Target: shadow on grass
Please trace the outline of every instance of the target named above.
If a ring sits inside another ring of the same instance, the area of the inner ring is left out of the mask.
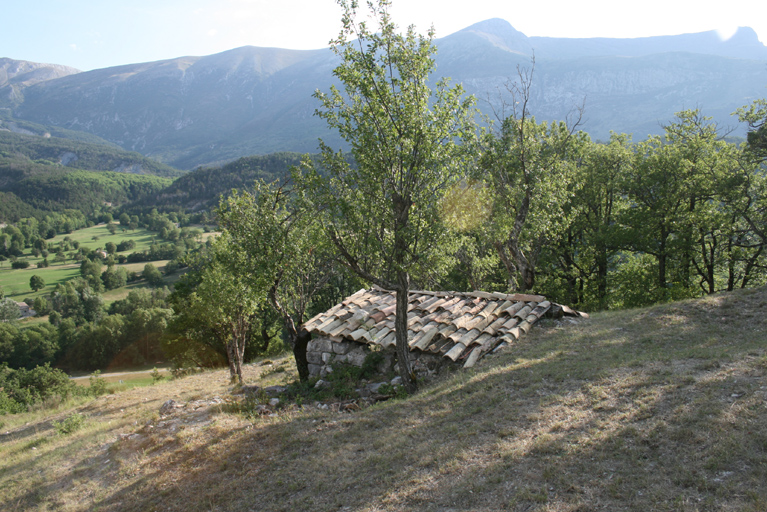
[[[248,427],[211,426],[202,445],[178,432],[156,433],[135,444],[114,445],[110,458],[123,461],[104,477],[103,493],[96,504],[100,510],[580,510],[762,510],[767,496],[767,410],[764,383],[767,376],[767,354],[763,338],[767,323],[761,309],[767,300],[767,287],[750,294],[745,292],[641,310],[597,315],[589,322],[563,329],[550,324],[502,355],[487,359],[473,372],[458,371],[407,400],[383,403],[351,415],[316,411],[257,419]],[[90,468],[99,461],[83,460],[75,467]],[[51,482],[46,492],[53,493],[63,483]],[[34,503],[31,492],[21,503]],[[135,475],[119,476],[134,467]]]

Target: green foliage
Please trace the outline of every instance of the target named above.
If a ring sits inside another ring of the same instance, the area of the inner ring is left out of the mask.
[[[186,359],[202,358],[209,360],[211,350],[225,356],[230,368],[230,379],[242,382],[242,365],[244,361],[246,346],[256,340],[259,324],[257,320],[264,299],[248,285],[246,276],[231,270],[240,267],[246,255],[233,250],[234,246],[224,232],[211,246],[209,254],[201,255],[197,268],[185,275],[171,299],[176,314],[165,342],[167,352],[178,358],[177,363]]]
[[[47,364],[30,369],[11,369],[3,362],[0,366],[0,414],[21,412],[29,407],[53,399],[64,400],[77,392],[77,387],[62,370],[52,368]]]
[[[322,105],[317,114],[349,144],[355,167],[343,155],[321,142],[323,175],[316,172],[308,161],[303,166],[313,172],[301,179],[323,219],[330,237],[346,264],[363,279],[398,292],[398,323],[395,327],[401,374],[409,389],[414,389],[415,383],[407,361],[406,300],[411,274],[425,281],[444,258],[443,242],[448,234],[441,215],[440,200],[465,172],[468,144],[458,144],[474,136],[473,97],[464,98],[461,86],[450,87],[447,79],[439,79],[433,89],[428,80],[435,69],[433,31],[421,37],[412,26],[401,34],[389,15],[390,1],[368,2],[369,15],[378,26],[370,31],[358,11],[358,2],[338,0],[344,11],[341,34],[332,42],[332,49],[343,60],[333,73],[341,81],[343,89],[332,87],[329,93],[315,92]]]
[[[308,364],[305,353],[308,335],[300,332],[300,325],[306,320],[305,314],[315,296],[336,273],[332,254],[312,209],[308,208],[296,191],[285,187],[257,181],[254,193],[234,193],[217,211],[225,237],[231,241],[228,250],[238,257],[229,259],[231,272],[239,275],[262,301],[269,304],[274,314],[281,318],[289,345],[293,349],[299,374],[302,380],[308,379]],[[269,324],[268,315],[261,314],[262,326]]]
[[[116,146],[104,144],[103,138],[96,143],[54,136],[49,138],[2,131],[0,135],[0,154],[9,161],[4,165],[13,165],[14,169],[24,168],[37,161],[46,165],[67,169],[67,166],[89,171],[113,171],[121,168],[138,167],[145,174],[172,178],[182,176],[184,172],[153,160],[138,153],[125,151]],[[63,154],[74,155],[66,164],[60,162]]]
[[[163,276],[161,272],[151,263],[147,263],[144,267],[142,274],[142,276],[150,285],[155,286],[161,286],[163,282]]]
[[[88,390],[91,395],[95,397],[100,396],[108,392],[107,383],[105,379],[101,375],[101,371],[96,369],[89,377],[89,386]]]
[[[113,290],[125,286],[128,279],[128,273],[126,269],[122,267],[118,267],[111,265],[101,274],[100,278],[106,290]]]
[[[0,322],[8,322],[19,318],[20,314],[20,310],[15,301],[9,298],[5,298],[0,301]]]
[[[152,385],[154,385],[164,380],[164,378],[158,369],[156,367],[152,370],[151,374],[152,380]]]
[[[23,260],[19,259],[20,260],[13,261],[11,265],[11,268],[16,269],[24,269],[29,267],[31,263],[27,260]]]
[[[60,422],[58,421],[52,421],[52,425],[58,434],[63,435],[68,435],[80,429],[85,425],[86,417],[78,412],[74,412]]]
[[[289,176],[291,167],[300,164],[302,154],[281,152],[267,155],[260,155],[245,157],[218,167],[208,167],[196,169],[179,178],[161,192],[138,201],[138,206],[155,207],[164,211],[186,208],[205,209],[211,213],[220,202],[226,199],[233,190],[250,191],[255,180],[271,181],[282,180]],[[317,160],[315,155],[312,159]]]
[[[33,275],[30,279],[30,287],[33,291],[37,292],[45,287],[45,282],[43,278],[38,275]]]

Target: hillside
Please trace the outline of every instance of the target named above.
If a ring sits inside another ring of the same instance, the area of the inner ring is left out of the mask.
[[[163,210],[177,210],[184,209],[191,212],[202,210],[211,211],[217,207],[222,196],[228,195],[233,189],[242,190],[251,189],[258,178],[268,182],[276,180],[282,181],[289,177],[290,167],[299,165],[302,154],[282,152],[266,155],[259,155],[241,158],[222,166],[199,168],[184,175],[165,188],[136,202],[132,207],[140,209],[151,206]]]
[[[340,412],[332,403],[326,410],[311,402],[258,410],[255,403],[243,403],[241,395],[231,395],[225,371],[211,372],[104,397],[76,406],[63,406],[53,416],[38,412],[4,418],[0,442],[0,506],[5,510],[254,510],[516,510],[602,510],[759,511],[767,509],[767,348],[764,342],[767,287],[641,309],[597,314],[578,324],[560,324],[550,320],[517,345],[484,360],[473,371],[452,372],[427,385],[409,399],[384,402],[352,412]],[[270,385],[295,378],[287,363],[249,365],[247,384]],[[75,411],[85,415],[85,427],[69,435],[57,434],[52,420],[61,421]],[[162,405],[172,398],[178,406]]]
[[[230,161],[243,156],[284,151],[316,153],[320,137],[336,148],[341,142],[314,113],[319,104],[311,95],[318,89],[327,91],[335,80],[332,73],[339,60],[329,49],[302,51],[273,48],[243,47],[204,57],[187,57],[93,70],[17,85],[13,119],[87,133],[185,170]],[[731,38],[723,42],[714,32],[630,39],[575,39],[528,37],[503,20],[491,19],[438,39],[435,77],[448,76],[478,98],[478,106],[491,117],[509,97],[498,97],[507,81],[516,78],[517,66],[529,66],[534,55],[536,67],[530,107],[539,120],[564,120],[573,108],[585,104],[585,115],[581,127],[595,139],[607,140],[611,131],[631,133],[637,141],[662,132],[661,124],[668,123],[678,111],[696,107],[725,127],[736,124],[730,113],[765,94],[767,51],[752,29],[742,28]],[[743,128],[734,134],[743,136]]]
[[[6,160],[16,160],[20,166],[27,162],[41,163],[47,165],[57,165],[75,169],[97,171],[108,171],[167,177],[177,177],[186,173],[146,157],[136,152],[128,152],[114,145],[107,145],[95,142],[75,140],[50,135],[38,136],[34,134],[16,133],[0,130],[0,157]],[[30,170],[25,176],[35,172]]]

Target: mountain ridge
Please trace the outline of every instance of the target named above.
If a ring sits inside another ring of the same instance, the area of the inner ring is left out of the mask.
[[[343,143],[314,113],[319,103],[311,96],[316,89],[327,90],[335,80],[332,71],[340,60],[330,49],[292,50],[246,46],[207,56],[189,57],[111,67],[56,77],[19,88],[22,100],[12,107],[16,119],[91,133],[117,145],[182,169],[232,161],[240,157],[281,151],[316,152],[318,137],[336,147]],[[681,109],[698,107],[722,124],[732,124],[731,112],[763,95],[767,78],[767,48],[759,42],[752,29],[742,28],[729,40],[722,42],[714,32],[630,39],[568,39],[525,36],[506,21],[497,18],[478,23],[435,41],[437,72],[433,77],[448,76],[480,99],[480,106],[488,116],[509,98],[498,94],[520,66],[528,68],[535,57],[532,111],[539,119],[562,120],[574,107],[586,102],[586,115],[582,128],[598,139],[608,138],[610,131],[630,133],[639,138],[655,133]]]

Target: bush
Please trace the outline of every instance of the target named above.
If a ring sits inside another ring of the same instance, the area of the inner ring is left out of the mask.
[[[79,413],[75,412],[60,422],[53,420],[52,425],[60,435],[66,435],[75,432],[84,426],[85,422],[85,416]]]
[[[25,269],[29,267],[30,266],[30,262],[26,260],[17,260],[11,263],[11,265],[13,269]]]
[[[100,370],[95,370],[89,377],[89,392],[92,396],[96,397],[107,393],[108,391],[107,384],[106,380],[99,375],[101,374]]]
[[[23,411],[36,404],[42,403],[54,397],[58,397],[59,402],[77,393],[77,387],[62,370],[52,368],[47,364],[36,367],[31,370],[21,369],[13,369],[4,364],[0,368],[0,413],[14,413]]]

